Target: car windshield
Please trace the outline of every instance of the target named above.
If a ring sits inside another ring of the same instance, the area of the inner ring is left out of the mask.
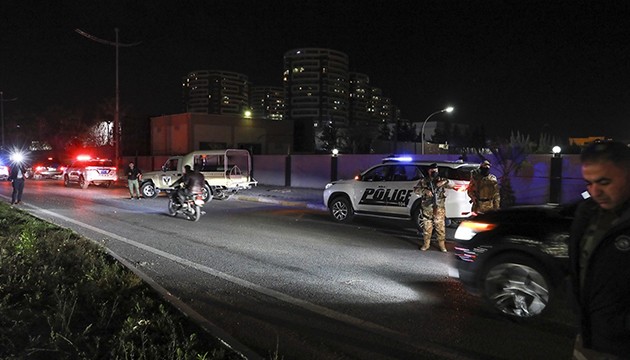
[[[453,180],[470,180],[471,175],[471,171],[475,170],[478,167],[474,166],[460,166],[462,167],[454,168],[447,168],[447,175],[446,177]]]
[[[477,168],[477,166],[471,165],[466,165],[455,168],[449,167],[451,166],[438,165],[439,176],[452,180],[465,181],[469,181],[471,176],[471,171]],[[428,170],[428,164],[421,167],[426,174]]]

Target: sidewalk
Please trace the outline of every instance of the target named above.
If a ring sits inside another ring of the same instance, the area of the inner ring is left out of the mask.
[[[307,208],[325,211],[327,210],[323,203],[323,189],[302,188],[262,185],[254,186],[250,189],[242,190],[231,197],[243,201],[251,201],[277,204],[285,206],[290,206]]]

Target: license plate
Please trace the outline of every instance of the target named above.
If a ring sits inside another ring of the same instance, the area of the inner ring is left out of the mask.
[[[107,175],[109,172],[109,170],[100,170],[100,174],[103,175]]]

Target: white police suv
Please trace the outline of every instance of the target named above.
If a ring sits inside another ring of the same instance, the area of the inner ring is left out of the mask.
[[[434,163],[438,165],[439,175],[450,180],[454,189],[446,189],[446,210],[447,224],[469,217],[471,213],[471,206],[470,199],[467,194],[471,171],[478,168],[480,164],[466,163],[459,161],[432,161],[428,160],[416,161],[409,157],[389,157],[383,159],[383,163],[373,166],[351,180],[341,180],[332,182],[326,185],[323,195],[323,200],[334,220],[341,222],[350,222],[355,215],[408,220],[412,220],[418,229],[420,229],[420,196],[414,193],[414,187],[422,177],[426,176],[428,166]]]

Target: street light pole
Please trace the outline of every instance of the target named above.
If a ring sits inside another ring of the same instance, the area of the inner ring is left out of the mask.
[[[2,90],[1,92],[0,90],[0,108],[1,128],[2,126],[1,132],[1,134],[2,132],[0,149],[4,149],[5,147],[5,136],[4,117],[4,102],[17,101],[17,96],[16,98],[8,99],[4,99]]]
[[[119,29],[115,27],[115,42],[108,41],[98,38],[79,29],[75,29],[76,32],[89,39],[103,44],[110,45],[115,47],[115,109],[114,120],[113,139],[115,150],[115,167],[119,169],[120,143],[119,107],[119,46],[130,47],[140,44],[140,42],[130,43],[127,44],[119,42]]]
[[[449,113],[453,111],[455,109],[452,107],[447,107],[447,108],[433,112],[424,120],[421,130],[421,145],[422,143],[421,150],[421,154],[424,155],[424,143],[425,139],[424,138],[425,126],[428,120],[435,115],[436,115],[443,112],[447,112]]]

